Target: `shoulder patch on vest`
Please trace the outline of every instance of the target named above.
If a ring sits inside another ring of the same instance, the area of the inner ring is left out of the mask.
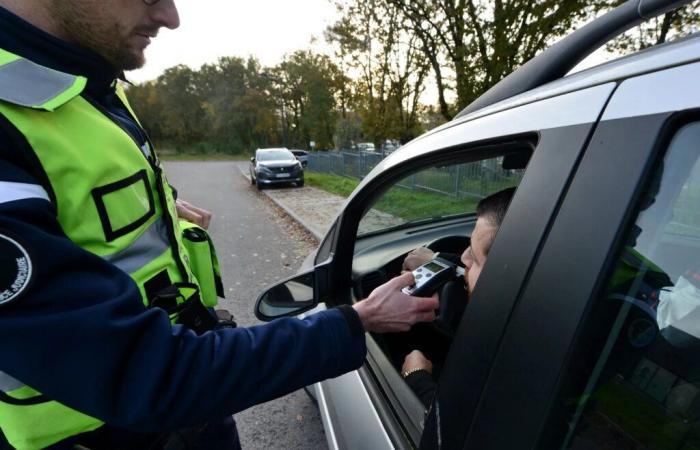
[[[60,72],[37,64],[25,59],[18,59],[0,66],[0,100],[24,107],[52,110],[64,104],[81,93],[85,85],[85,79],[77,76]]]
[[[1,233],[0,234],[0,305],[8,303],[21,297],[31,281],[33,273],[32,263],[28,253],[23,246],[13,239]]]

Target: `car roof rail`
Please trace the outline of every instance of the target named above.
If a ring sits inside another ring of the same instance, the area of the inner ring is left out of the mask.
[[[507,76],[471,103],[454,117],[459,118],[490,105],[563,77],[580,62],[611,39],[644,21],[690,3],[695,0],[630,0],[572,33],[527,62],[514,72]]]

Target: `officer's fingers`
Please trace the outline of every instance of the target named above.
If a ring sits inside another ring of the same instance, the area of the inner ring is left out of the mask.
[[[412,297],[413,302],[415,311],[418,312],[432,311],[438,308],[439,304],[439,300],[437,294],[433,294],[433,296],[429,297]]]
[[[394,332],[405,332],[410,330],[412,324],[410,323],[401,322],[397,322],[393,324],[391,331]]]
[[[406,272],[390,280],[388,283],[393,289],[401,289],[404,287],[412,285],[415,283],[415,280],[412,272]]]
[[[432,310],[431,311],[427,311],[423,312],[417,314],[416,319],[414,323],[425,322],[433,322],[436,317],[435,312],[436,311]]]
[[[413,308],[409,317],[412,324],[420,322],[431,322],[435,320],[436,316],[435,311],[439,303],[431,298],[419,298],[420,301],[413,304]]]

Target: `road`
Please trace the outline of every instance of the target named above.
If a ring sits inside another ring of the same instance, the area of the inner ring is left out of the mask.
[[[248,326],[261,323],[254,317],[253,306],[258,294],[267,286],[294,274],[305,258],[316,246],[314,239],[304,230],[291,220],[268,199],[247,182],[236,166],[242,163],[223,161],[205,162],[165,162],[165,169],[170,183],[177,188],[181,198],[213,212],[215,216],[210,227],[210,232],[217,246],[227,298],[221,304],[233,312],[240,326]],[[236,415],[243,450],[263,449],[267,450],[326,449],[327,445],[317,408],[303,391],[297,391],[283,398],[256,406]]]

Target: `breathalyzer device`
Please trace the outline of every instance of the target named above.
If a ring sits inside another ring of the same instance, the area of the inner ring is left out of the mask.
[[[464,277],[464,268],[444,259],[438,257],[413,270],[415,284],[410,286],[405,287],[401,290],[406,294],[419,297],[430,297],[447,282],[460,277]]]

